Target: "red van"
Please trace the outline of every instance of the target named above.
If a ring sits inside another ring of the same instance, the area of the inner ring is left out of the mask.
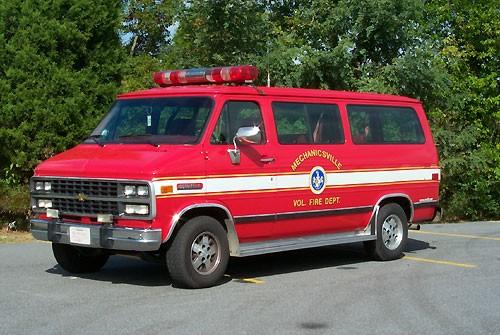
[[[432,219],[438,209],[440,171],[437,153],[421,101],[399,96],[307,89],[258,87],[248,84],[258,76],[255,66],[166,71],[154,74],[155,81],[162,87],[120,95],[109,112],[83,143],[49,159],[38,166],[31,181],[32,233],[37,239],[51,241],[55,258],[63,269],[75,273],[98,271],[112,254],[127,252],[160,256],[167,266],[175,285],[192,288],[207,287],[217,283],[225,273],[229,257],[236,257],[362,241],[373,256],[381,261],[400,258],[407,240],[408,224]]]

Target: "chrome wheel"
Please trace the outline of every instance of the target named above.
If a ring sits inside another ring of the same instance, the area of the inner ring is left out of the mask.
[[[384,221],[382,225],[382,239],[384,244],[386,248],[390,250],[394,250],[398,248],[403,238],[403,225],[401,220],[396,214],[390,214]]]
[[[221,258],[221,254],[220,245],[219,241],[216,236],[209,232],[202,232],[195,238],[191,246],[191,262],[193,267],[197,273],[204,275],[210,274],[216,270],[220,262]]]

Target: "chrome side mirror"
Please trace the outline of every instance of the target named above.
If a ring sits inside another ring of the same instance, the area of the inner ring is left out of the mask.
[[[239,128],[233,141],[236,147],[235,139],[236,140],[237,139],[240,143],[247,144],[256,144],[260,143],[262,139],[262,135],[259,127],[255,126],[251,127],[241,127]]]
[[[240,163],[240,150],[237,145],[236,140],[242,144],[257,144],[261,142],[262,138],[262,134],[260,128],[256,126],[251,127],[240,127],[237,132],[233,139],[234,148],[228,150],[232,164],[236,165]]]

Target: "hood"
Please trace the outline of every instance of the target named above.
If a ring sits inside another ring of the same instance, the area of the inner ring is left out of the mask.
[[[183,161],[189,153],[198,152],[191,147],[177,146],[169,148],[166,146],[156,147],[149,145],[142,145],[118,144],[101,146],[90,144],[82,144],[55,156],[41,163],[35,170],[35,176],[53,176],[87,178],[132,179],[151,180],[156,177],[160,177],[177,174],[175,170],[178,166],[176,157],[181,157]],[[198,161],[202,163],[202,156],[197,154]]]

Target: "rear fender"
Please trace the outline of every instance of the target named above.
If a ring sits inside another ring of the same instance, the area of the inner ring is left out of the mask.
[[[407,194],[401,193],[396,193],[390,194],[385,195],[378,199],[374,207],[368,224],[364,230],[371,229],[371,235],[376,235],[376,224],[378,221],[378,214],[380,209],[383,205],[387,203],[392,202],[399,204],[403,201],[404,203],[403,209],[408,216],[408,223],[411,223],[413,220],[414,210],[413,203],[411,199]],[[395,201],[391,201],[392,198]]]

